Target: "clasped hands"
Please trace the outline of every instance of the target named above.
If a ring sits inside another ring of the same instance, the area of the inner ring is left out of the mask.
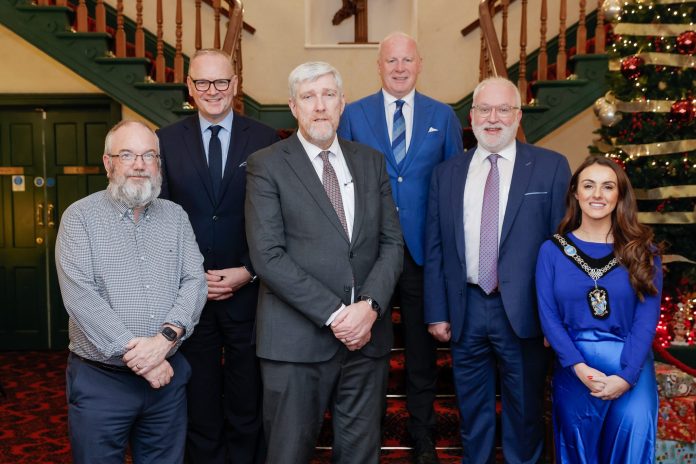
[[[623,394],[630,389],[630,384],[620,376],[616,375],[607,376],[602,372],[589,366],[584,363],[578,363],[573,366],[574,372],[581,382],[589,389],[592,396],[604,400],[613,400],[618,398]]]
[[[374,323],[377,318],[377,314],[367,302],[360,301],[347,306],[340,312],[332,322],[330,326],[336,338],[340,341],[351,351],[355,351],[360,349],[366,345],[371,339],[371,329]]]
[[[126,347],[127,351],[122,358],[125,363],[133,372],[147,380],[152,388],[158,389],[168,384],[174,375],[173,369],[169,362],[166,360],[166,356],[175,343],[166,340],[160,333],[150,337],[137,337],[130,340]]]
[[[219,301],[231,298],[236,291],[251,281],[253,277],[245,267],[228,268],[219,270],[208,270],[205,275],[208,287],[207,300]]]

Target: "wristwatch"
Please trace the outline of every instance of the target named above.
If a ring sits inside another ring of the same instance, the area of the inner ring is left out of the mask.
[[[177,332],[173,329],[170,327],[167,326],[163,327],[160,333],[165,337],[168,341],[173,342],[178,338]]]
[[[362,295],[357,299],[360,301],[364,301],[368,303],[371,307],[377,314],[377,318],[378,320],[382,318],[382,311],[380,305],[371,297],[366,295]]]
[[[243,264],[244,269],[248,272],[251,277],[251,279],[248,283],[253,284],[258,279],[258,275],[257,275],[251,271],[251,270],[248,266],[244,265]]]

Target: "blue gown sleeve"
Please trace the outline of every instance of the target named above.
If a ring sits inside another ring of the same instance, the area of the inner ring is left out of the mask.
[[[654,283],[658,290],[657,295],[646,295],[643,301],[638,300],[634,314],[632,326],[626,338],[624,347],[621,354],[621,363],[622,369],[617,374],[633,386],[638,380],[643,365],[651,348],[659,318],[662,287],[662,269],[660,257],[656,257]]]
[[[554,292],[554,280],[563,277],[555,275],[555,261],[558,257],[558,252],[554,244],[550,241],[546,241],[541,246],[537,262],[536,273],[536,284],[538,304],[538,308],[542,330],[547,340],[556,353],[560,364],[565,368],[586,361],[570,337],[562,320],[562,316]]]

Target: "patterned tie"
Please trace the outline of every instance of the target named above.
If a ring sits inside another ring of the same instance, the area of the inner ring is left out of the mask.
[[[392,137],[392,150],[398,165],[402,162],[406,155],[406,140],[405,121],[402,110],[404,102],[403,100],[397,100],[393,118]]]
[[[217,135],[222,128],[220,125],[213,125],[209,127],[211,135],[208,152],[208,157],[209,171],[211,176],[214,196],[217,198],[219,192],[222,176],[222,153],[221,142]]]
[[[330,151],[323,151],[319,153],[323,163],[322,183],[329,199],[334,208],[344,230],[349,237],[347,223],[342,201],[341,193],[338,180],[334,169],[329,160]]]
[[[499,174],[497,164],[498,154],[490,154],[487,159],[491,162],[491,167],[486,180],[483,200],[480,233],[479,262],[479,285],[487,295],[494,291],[498,284],[497,270],[498,252],[499,197]]]

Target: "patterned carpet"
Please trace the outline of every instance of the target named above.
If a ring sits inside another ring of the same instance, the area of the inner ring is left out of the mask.
[[[64,373],[67,356],[65,351],[33,351],[29,352],[0,352],[0,382],[7,396],[0,397],[0,463],[29,464],[66,464],[71,462],[69,445],[67,437],[67,420]],[[410,463],[410,453],[406,439],[404,398],[399,396],[403,379],[403,359],[400,352],[394,351],[390,376],[387,414],[384,421],[382,464]],[[437,399],[438,423],[438,447],[455,447],[455,449],[439,449],[442,464],[452,464],[460,461],[460,452],[457,448],[458,415],[452,397],[445,397]],[[319,439],[320,448],[312,464],[330,463],[330,452],[320,446],[330,446],[331,440],[330,428],[327,421]],[[442,352],[439,357],[441,388],[451,390],[448,353]]]

